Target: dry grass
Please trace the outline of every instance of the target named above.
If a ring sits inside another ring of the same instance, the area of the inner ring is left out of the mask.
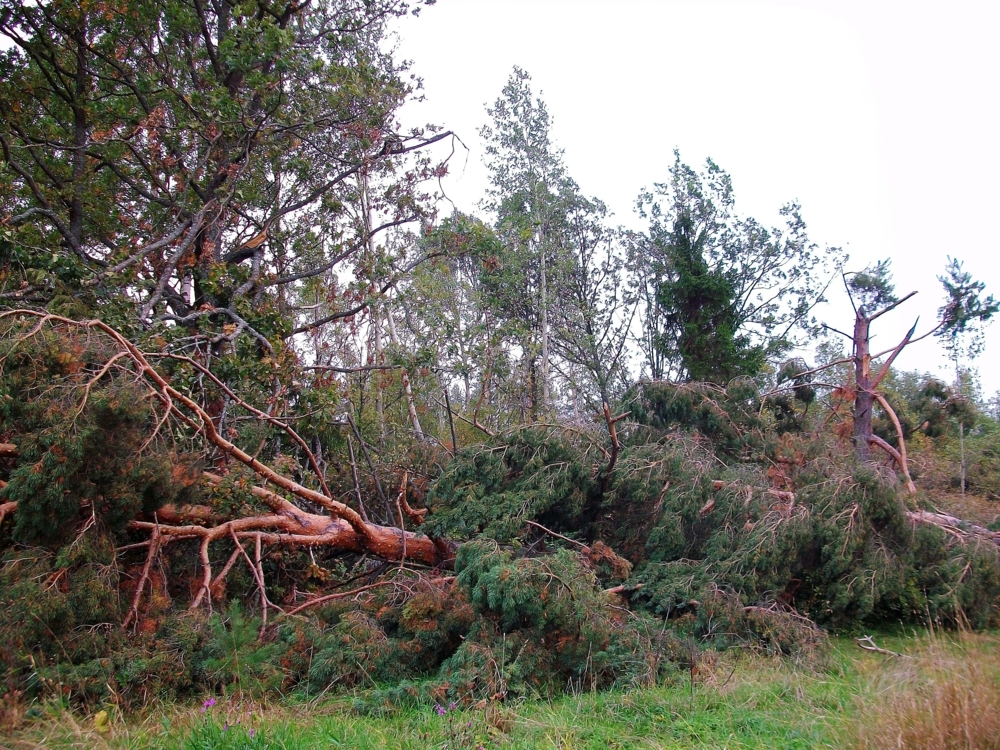
[[[983,750],[1000,749],[1000,640],[996,636],[964,634],[956,639],[928,638],[911,658],[900,657],[873,684],[873,689],[860,701],[863,718],[859,725],[856,747],[916,750]]]

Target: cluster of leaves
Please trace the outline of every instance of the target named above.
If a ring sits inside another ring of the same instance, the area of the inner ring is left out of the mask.
[[[693,431],[709,440],[719,454],[730,458],[745,457],[758,459],[762,456],[769,438],[767,422],[761,416],[759,384],[748,378],[734,381],[725,388],[707,383],[674,383],[666,381],[640,381],[625,395],[624,402],[630,410],[631,419],[658,432],[673,430]]]
[[[119,627],[127,602],[121,590],[122,579],[110,541],[92,529],[56,554],[39,548],[17,548],[6,553],[0,561],[0,604],[13,615],[5,619],[0,654],[0,677],[6,693],[28,697],[54,696],[90,705],[113,699],[125,706],[144,704],[154,698],[184,696],[196,688],[197,668],[190,655],[202,638],[197,620],[180,611],[166,618],[159,630],[131,636]]]
[[[597,689],[618,685],[652,684],[672,668],[670,657],[676,653],[676,643],[651,619],[615,606],[609,595],[604,593],[585,556],[565,549],[543,557],[518,557],[489,539],[463,545],[456,563],[458,583],[480,618],[473,632],[441,669],[456,695],[484,698],[554,692],[569,684],[577,688]]]

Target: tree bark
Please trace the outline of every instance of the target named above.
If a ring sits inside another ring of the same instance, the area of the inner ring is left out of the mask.
[[[541,266],[540,288],[541,306],[542,350],[542,414],[547,413],[549,406],[549,340],[548,317],[546,260],[545,243],[539,242]]]
[[[869,339],[870,319],[865,313],[864,308],[858,307],[853,335],[855,374],[855,400],[853,412],[853,440],[857,457],[862,461],[870,461],[870,445],[872,434],[872,414],[874,399],[870,366],[870,348]]]
[[[414,434],[417,441],[424,441],[424,433],[419,420],[414,400],[409,375],[405,368],[400,371],[403,388],[408,411],[414,431]],[[388,330],[392,344],[398,349],[400,345],[396,330],[392,311],[387,307],[386,314],[386,318]]]

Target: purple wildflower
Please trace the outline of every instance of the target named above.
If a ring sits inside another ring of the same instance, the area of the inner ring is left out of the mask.
[[[202,708],[203,713],[209,711],[207,710],[216,705],[216,701],[214,698],[210,698],[203,703],[203,710]]]
[[[251,728],[248,731],[248,736],[252,738],[255,734],[255,729]]]
[[[222,731],[228,731],[229,727],[228,721],[225,723],[223,728]]]
[[[454,701],[450,703],[448,707],[448,710],[453,710],[455,709],[457,704]]]
[[[444,716],[447,712],[447,711],[444,707],[439,704],[435,704],[435,710],[438,714]]]

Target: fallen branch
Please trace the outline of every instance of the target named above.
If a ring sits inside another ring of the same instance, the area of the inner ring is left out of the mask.
[[[417,525],[421,525],[425,519],[428,512],[428,508],[418,509],[412,508],[408,503],[406,497],[407,493],[406,489],[409,478],[408,472],[404,472],[397,498],[397,505],[410,521]]]
[[[587,546],[588,545],[560,534],[549,529],[533,521],[528,520],[526,523],[554,537],[578,546],[586,550]]]
[[[138,610],[142,594],[149,577],[150,569],[159,551],[160,547],[161,534],[158,527],[153,530],[151,537],[149,550],[143,567],[140,576],[130,609],[123,622],[121,627],[126,628],[132,623],[138,621]]]
[[[342,592],[318,597],[308,601],[297,607],[283,614],[290,616],[295,615],[308,608],[339,599],[350,597],[381,586],[389,585],[393,581],[381,581],[346,592]]]
[[[206,575],[193,606],[198,606],[206,595],[211,599],[211,575],[207,548],[210,543],[232,532],[239,539],[259,533],[261,542],[289,544],[328,545],[343,551],[366,552],[390,561],[410,559],[432,566],[449,564],[454,555],[453,545],[399,529],[372,524],[351,507],[319,491],[310,489],[279,473],[219,434],[212,417],[194,400],[177,389],[151,365],[143,352],[116,330],[99,320],[80,321],[33,310],[15,310],[0,313],[0,319],[13,316],[36,319],[36,323],[20,340],[26,340],[48,325],[98,332],[108,337],[120,349],[113,358],[131,361],[138,378],[161,403],[166,413],[172,414],[225,454],[244,464],[260,478],[295,497],[326,509],[332,516],[318,516],[302,510],[270,490],[256,487],[251,490],[274,514],[219,521],[210,509],[188,510],[188,525],[161,525],[162,545],[179,538],[199,538],[202,542],[200,557]],[[18,453],[15,445],[0,443],[0,457],[16,457]],[[157,525],[139,520],[130,523],[130,529],[152,531]],[[161,511],[160,520],[170,524],[169,511]],[[205,475],[211,484],[222,480],[214,475]],[[194,525],[189,520],[215,524],[210,527]],[[376,484],[384,499],[377,475]]]
[[[856,639],[857,645],[864,650],[891,656],[902,658],[913,658],[911,656],[886,649],[878,647],[874,642],[871,636],[865,636]]]
[[[297,546],[307,545],[328,546],[347,552],[368,552],[387,561],[409,560],[431,566],[448,566],[454,558],[454,545],[413,532],[402,532],[399,528],[367,524],[367,537],[361,538],[346,520],[306,512],[271,490],[254,486],[249,490],[271,510],[272,514],[253,516],[229,520],[223,519],[206,506],[165,506],[156,512],[165,541],[186,538],[208,538],[210,542],[229,536],[231,531],[238,538],[253,538],[260,532],[262,541]],[[128,526],[136,530],[152,530],[155,524],[137,519]],[[205,472],[204,477],[211,486],[223,482],[223,477]],[[212,526],[201,526],[196,523],[210,523]]]
[[[899,444],[898,452],[893,453],[901,472],[905,475],[908,491],[911,495],[916,493],[916,489],[909,472],[904,435],[900,422],[895,412],[882,395],[876,392],[873,395],[875,399],[889,416],[895,427]],[[882,447],[888,445],[881,441],[872,441]],[[910,333],[903,343],[908,341]],[[887,361],[886,368],[890,364]],[[878,437],[873,435],[872,438]]]
[[[162,356],[188,364],[203,375],[207,377],[237,405],[243,408],[261,420],[277,427],[285,432],[299,447],[305,455],[325,495],[331,496],[322,471],[315,456],[305,441],[290,425],[251,405],[242,399],[217,377],[208,368],[189,357],[174,354],[154,355]]]
[[[641,583],[637,583],[635,584],[623,584],[602,590],[604,594],[626,594],[640,590],[645,586]]]
[[[988,539],[1000,546],[1000,533],[959,518],[941,513],[926,511],[905,511],[905,515],[911,522],[935,526],[950,534],[962,543],[970,537],[976,537]]]
[[[616,464],[620,450],[620,445],[615,424],[630,415],[630,411],[622,414],[612,417],[609,406],[606,401],[603,404],[603,415],[608,428],[611,441],[611,447],[609,461],[604,473],[605,477],[610,478]]]

